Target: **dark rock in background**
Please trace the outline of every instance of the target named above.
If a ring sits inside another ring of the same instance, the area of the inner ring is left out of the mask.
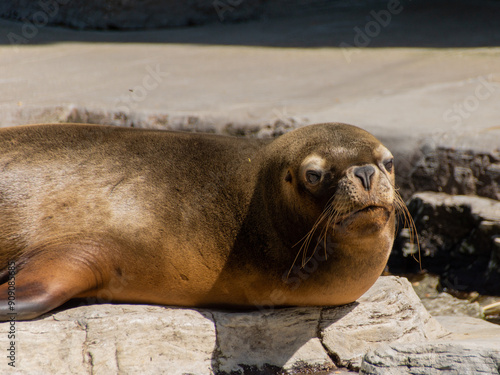
[[[403,188],[412,192],[427,191],[444,192],[450,194],[475,195],[500,200],[500,154],[496,151],[485,152],[478,150],[464,150],[441,146],[436,148],[422,148],[420,159],[416,162],[405,181]]]
[[[500,202],[491,199],[469,196],[453,196],[442,193],[425,192],[415,194],[408,203],[409,210],[414,219],[419,236],[422,261],[422,267],[429,272],[440,275],[442,287],[454,290],[465,291],[477,291],[484,294],[500,295]],[[418,256],[415,243],[410,243],[409,229],[403,229],[397,238],[389,263],[389,270],[394,273],[415,273],[420,271],[419,265],[414,258]]]

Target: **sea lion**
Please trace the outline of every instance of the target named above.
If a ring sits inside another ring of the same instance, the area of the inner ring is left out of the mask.
[[[266,305],[281,306],[336,305],[353,302],[372,285],[384,269],[394,240],[396,211],[401,208],[401,201],[394,187],[393,155],[373,135],[355,126],[333,123],[302,127],[272,140],[245,139],[224,136],[91,125],[63,124],[22,126],[0,129],[0,316],[1,320],[35,318],[74,298],[193,307],[214,306],[253,308]]]

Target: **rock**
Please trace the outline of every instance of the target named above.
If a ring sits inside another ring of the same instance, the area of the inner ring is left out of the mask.
[[[446,343],[425,343],[400,345],[394,344],[383,347],[369,353],[365,356],[361,367],[360,374],[383,375],[420,374],[441,374],[445,373],[452,374],[498,374],[498,366],[500,362],[500,351],[487,346],[473,343],[467,343],[461,344],[444,342]]]
[[[475,195],[500,200],[500,154],[498,149],[462,148],[451,147],[446,145],[437,145],[439,146],[422,147],[420,151],[420,158],[414,162],[408,177],[402,187],[406,191],[416,192],[427,191],[442,192],[454,195]]]
[[[438,276],[427,274],[412,277],[413,280],[418,279],[418,281],[412,281],[412,285],[417,295],[428,312],[433,316],[468,316],[478,318],[483,318],[483,312],[481,307],[478,302],[472,302],[467,299],[460,299],[445,292],[440,291],[439,278]],[[476,299],[480,296],[476,293],[466,296],[472,299]]]
[[[217,330],[217,338],[219,345],[219,354],[216,359],[218,373],[224,373],[243,372],[252,368],[257,372],[262,369],[291,370],[304,367],[300,364],[306,364],[306,368],[318,370],[331,370],[337,368],[323,347],[321,342],[317,335],[318,325],[321,314],[321,308],[304,308],[290,309],[289,308],[247,313],[229,313],[214,312]]]
[[[211,374],[211,356],[216,346],[215,337],[215,330],[210,313],[195,310],[133,305],[100,305],[96,306],[84,306],[60,312],[41,320],[22,322],[16,322],[16,369],[18,374],[115,374],[119,373],[136,374],[152,373],[161,374],[181,374],[185,373],[204,374]],[[2,338],[7,337],[6,327],[9,323],[3,323],[0,329]],[[7,373],[8,367],[6,361],[2,361],[0,365],[2,373]]]
[[[401,374],[477,374],[498,374],[500,365],[500,327],[474,318],[466,317],[438,317],[437,320],[453,333],[449,335],[443,340],[401,345],[395,344],[386,345],[369,352],[364,356],[360,372],[362,374],[382,375]]]
[[[419,236],[422,259],[422,267],[428,271],[441,276],[441,283],[444,288],[462,291],[477,291],[483,294],[500,295],[500,250],[498,238],[500,237],[500,201],[485,198],[469,196],[453,196],[443,193],[424,192],[415,194],[408,203],[408,208],[414,219]],[[409,234],[407,229],[401,231],[396,240],[392,255],[389,261],[389,267],[392,273],[414,273],[419,271],[419,264],[412,259],[416,252],[416,246],[409,241]]]
[[[495,302],[484,307],[484,310],[485,314],[492,315],[500,315],[500,302]]]
[[[443,316],[468,316],[478,318],[482,318],[483,315],[481,306],[476,302],[470,302],[467,300],[458,299],[447,293],[443,292],[435,296],[422,299],[422,302],[426,309],[434,316],[442,315]]]
[[[448,333],[425,310],[406,279],[394,277],[381,277],[371,289],[355,303],[340,307],[285,308],[246,312],[228,312],[139,305],[99,305],[81,306],[50,314],[39,320],[15,323],[15,374],[114,374],[118,373],[197,374],[285,374],[332,370],[339,366],[348,365],[352,368],[359,366],[365,351],[390,343],[403,344],[433,340]],[[10,328],[10,323],[0,323],[0,337],[6,338]],[[0,362],[0,374],[11,370],[6,359]]]
[[[439,338],[447,333],[429,314],[423,306],[407,280],[403,278],[381,277],[373,287],[355,303],[341,307],[324,309],[320,327],[324,345],[334,357],[338,357],[341,365],[355,368],[359,368],[363,354],[370,349],[385,343],[407,343]]]
[[[466,341],[468,340],[476,342],[484,342],[489,341],[491,346],[499,350],[500,347],[500,325],[489,323],[483,320],[470,317],[437,316],[436,316],[435,319],[438,322],[451,333],[444,338],[445,341]]]
[[[284,374],[330,373],[340,366],[347,366],[352,370],[360,368],[363,374],[432,374],[442,370],[449,370],[458,373],[497,373],[500,353],[500,327],[472,318],[441,317],[437,320],[431,317],[422,305],[406,279],[395,277],[381,277],[370,290],[355,303],[340,307],[272,308],[248,312],[234,312],[175,308],[141,305],[97,305],[81,306],[49,314],[39,320],[14,323],[14,328],[13,359],[0,360],[0,373],[31,374],[141,374],[145,373],[166,374]],[[0,337],[6,338],[12,330],[10,323],[0,323]],[[8,361],[16,366],[11,368]]]
[[[215,133],[232,136],[240,136],[262,138],[270,138],[278,136],[306,124],[303,118],[287,117],[250,124],[246,122],[236,122],[223,117],[219,117],[211,115],[199,115],[175,114],[158,111],[153,113],[147,112],[133,112],[117,108],[107,109],[90,109],[79,106],[71,105],[66,107],[58,106],[40,108],[18,109],[10,114],[2,113],[2,105],[0,105],[0,114],[4,115],[2,125],[7,124],[52,123],[87,123],[139,128],[170,130],[192,132]]]
[[[16,322],[13,330],[7,327],[8,323],[2,323],[0,329],[3,347],[9,344],[5,349],[9,348],[9,358],[3,356],[0,366],[2,373],[28,374],[32,373],[49,374],[89,374],[91,367],[89,357],[81,351],[85,345],[87,333],[76,319],[69,321],[63,321],[56,324],[52,321],[46,320],[29,323]]]

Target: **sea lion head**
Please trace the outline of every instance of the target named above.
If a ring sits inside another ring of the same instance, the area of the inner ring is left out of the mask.
[[[300,235],[301,251],[304,255],[304,259],[313,252],[318,243],[332,242],[353,245],[363,239],[375,238],[378,243],[382,242],[390,249],[394,238],[395,224],[395,212],[401,205],[401,200],[395,188],[394,159],[390,151],[370,133],[357,127],[344,124],[320,124],[302,128],[282,136],[288,145],[281,172],[281,185],[286,201],[287,220],[295,221],[293,232],[289,236]]]

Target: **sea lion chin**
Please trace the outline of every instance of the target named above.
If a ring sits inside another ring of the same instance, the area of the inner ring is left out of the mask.
[[[86,298],[90,300],[160,304],[191,307],[214,306],[235,307],[337,305],[353,302],[372,285],[384,269],[394,240],[395,213],[404,207],[394,187],[394,162],[390,151],[368,132],[351,125],[333,123],[305,126],[272,140],[243,139],[215,135],[133,129],[107,126],[66,124],[36,125],[0,129],[0,280],[0,318],[7,321],[13,306],[17,319],[33,319],[73,298]]]

